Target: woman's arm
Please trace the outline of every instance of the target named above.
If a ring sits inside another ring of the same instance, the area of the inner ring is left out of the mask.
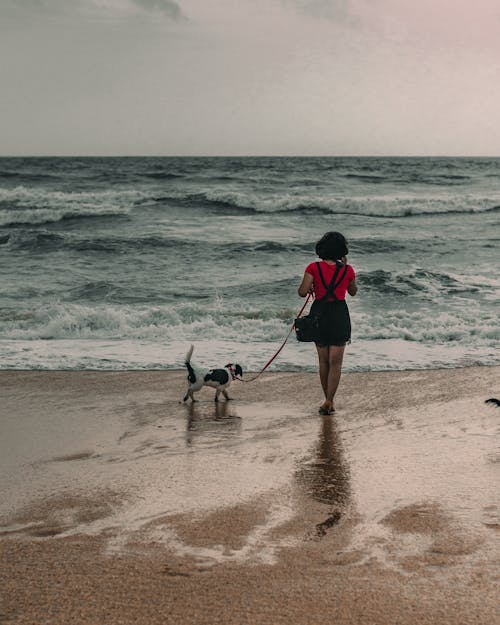
[[[347,292],[352,296],[356,295],[358,288],[356,283],[356,279],[354,279],[350,281],[347,287]]]
[[[298,289],[298,293],[300,297],[304,297],[313,292],[313,276],[306,272],[300,285]]]

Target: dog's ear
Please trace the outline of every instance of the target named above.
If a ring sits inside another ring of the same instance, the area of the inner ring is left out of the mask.
[[[243,371],[241,366],[238,364],[236,364],[235,367],[234,372],[235,370],[235,375],[240,376],[244,375],[243,374]]]

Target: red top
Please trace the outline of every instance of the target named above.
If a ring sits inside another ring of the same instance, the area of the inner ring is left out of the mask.
[[[315,298],[320,299],[324,297],[326,293],[326,290],[321,279],[316,262],[312,262],[306,267],[305,272],[313,276],[313,286]],[[334,291],[335,296],[340,300],[345,300],[348,284],[355,279],[355,272],[352,266],[347,265],[347,271],[341,282]],[[326,284],[328,286],[331,282],[336,269],[336,264],[331,264],[324,261],[320,261],[322,274]],[[337,275],[337,281],[344,271],[343,266]]]

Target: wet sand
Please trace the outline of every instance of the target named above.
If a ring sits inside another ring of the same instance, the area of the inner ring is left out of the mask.
[[[483,401],[500,394],[499,367],[475,367],[466,369],[345,374],[339,390],[335,415],[319,417],[319,383],[316,374],[290,373],[265,374],[256,382],[231,386],[232,402],[214,404],[212,389],[204,389],[195,405],[179,404],[185,384],[185,372],[0,372],[2,399],[0,410],[0,623],[22,624],[190,624],[273,625],[461,623],[500,624],[498,596],[500,588],[500,409]]]

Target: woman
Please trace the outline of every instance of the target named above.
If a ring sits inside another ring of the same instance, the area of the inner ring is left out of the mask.
[[[313,315],[321,310],[318,334],[315,341],[319,362],[319,373],[325,399],[319,410],[320,414],[331,414],[334,410],[333,400],[339,384],[345,346],[351,339],[351,325],[348,307],[345,300],[346,292],[353,296],[357,291],[354,268],[346,263],[346,256],[348,252],[347,242],[344,236],[337,232],[327,232],[316,244],[315,250],[322,262],[311,263],[306,267],[304,277],[297,291],[302,298],[311,293],[316,297],[310,310]],[[321,301],[327,293],[327,288],[335,277],[335,286],[332,295]]]

